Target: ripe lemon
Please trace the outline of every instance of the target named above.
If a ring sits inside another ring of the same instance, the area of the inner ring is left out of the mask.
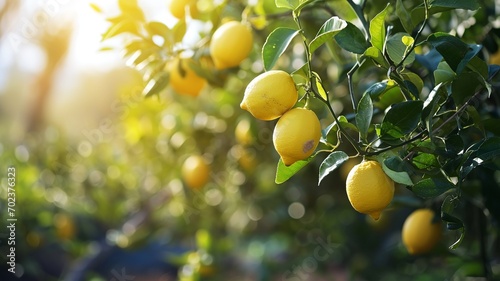
[[[495,52],[496,53],[491,54],[489,60],[489,64],[493,64],[500,65],[500,49]]]
[[[253,46],[253,36],[251,30],[245,25],[236,21],[230,21],[221,25],[213,34],[210,44],[210,53],[217,69],[223,69],[238,66],[249,54]]]
[[[311,110],[300,108],[295,108],[288,111],[278,120],[273,133],[273,142],[275,148],[285,165],[289,166],[297,161],[305,159],[313,154],[319,142],[321,135],[321,125],[315,113]]]
[[[243,120],[239,121],[235,129],[235,137],[237,142],[243,145],[249,145],[253,143],[254,141],[254,137],[251,130],[251,122],[247,119],[241,119]]]
[[[298,93],[292,78],[288,73],[280,70],[272,70],[259,75],[253,79],[247,86],[244,93],[244,97],[240,105],[241,108],[250,112],[255,118],[263,120],[272,120],[278,118],[294,106],[298,99]]]
[[[54,219],[54,225],[56,229],[56,233],[57,237],[63,240],[68,240],[74,237],[76,231],[75,226],[73,220],[69,215],[65,214],[56,214],[53,219]]]
[[[195,16],[197,14],[197,10],[196,1],[190,0],[170,0],[168,8],[171,14],[178,19],[182,19],[185,17],[186,7],[189,7],[189,11],[191,15],[191,16]]]
[[[190,60],[184,59],[177,59],[168,65],[168,69],[170,76],[169,84],[175,92],[179,93],[179,94],[197,97],[206,84],[206,80],[195,73],[189,66]]]
[[[392,200],[394,193],[394,183],[384,172],[380,164],[375,161],[363,161],[363,162],[353,167],[347,176],[346,185],[346,191],[350,202],[354,209],[359,212],[370,215],[373,219],[378,220],[383,209],[387,207]]]
[[[182,167],[182,173],[183,179],[188,186],[194,189],[200,189],[208,182],[210,174],[210,168],[202,156],[198,155],[192,155],[185,160]]]
[[[433,222],[435,214],[431,209],[418,209],[409,215],[404,223],[402,231],[402,240],[409,253],[413,255],[425,253],[432,249],[440,239],[442,233],[441,222]]]

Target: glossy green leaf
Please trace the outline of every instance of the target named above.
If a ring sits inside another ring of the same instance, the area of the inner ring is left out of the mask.
[[[166,25],[160,22],[153,21],[147,23],[146,27],[148,31],[151,36],[156,35],[162,36],[162,37],[166,38],[170,30]]]
[[[366,50],[363,55],[364,56],[371,58],[375,63],[383,67],[388,68],[388,64],[382,54],[381,51],[376,48],[372,46],[367,49]]]
[[[445,61],[443,61],[439,63],[437,68],[434,72],[434,76],[435,82],[436,85],[440,83],[446,83],[450,82],[454,80],[456,76],[455,72],[453,71]]]
[[[471,152],[462,167],[460,173],[460,179],[464,179],[470,172],[478,166],[485,164],[494,159],[500,157],[500,137],[494,136],[496,137],[491,137],[485,140],[481,143],[468,149]]]
[[[404,0],[397,0],[396,5],[396,14],[400,20],[402,25],[406,32],[411,34],[413,30],[415,27],[412,22],[411,17],[409,12],[405,7],[403,1]]]
[[[360,100],[358,104],[356,115],[355,114],[356,125],[358,128],[360,137],[362,140],[366,140],[373,115],[373,106],[371,96],[365,93]]]
[[[368,95],[372,97],[373,99],[377,99],[381,95],[387,90],[388,82],[389,81],[385,80],[380,82],[375,83],[368,88],[365,92],[364,95]]]
[[[431,170],[435,168],[439,167],[439,164],[436,157],[437,156],[430,152],[428,153],[420,153],[413,157],[412,160],[413,165],[415,165],[418,169],[425,170]]]
[[[396,33],[388,38],[386,45],[386,51],[390,58],[395,64],[399,64],[403,59],[410,48],[404,44],[403,39],[410,34],[405,33]],[[402,65],[407,65],[412,63],[415,59],[415,53],[413,50],[407,57]]]
[[[468,101],[476,92],[481,86],[481,81],[482,77],[478,73],[470,71],[467,71],[460,73],[452,83],[451,91],[453,99],[457,105],[461,105]]]
[[[319,76],[317,73],[313,72],[314,78],[314,87],[316,91],[324,101],[328,101],[328,98],[327,93],[323,87]]]
[[[299,31],[295,29],[282,27],[278,27],[273,31],[269,34],[263,46],[262,55],[265,70],[270,70],[274,66],[278,59],[283,53],[286,49],[292,40],[298,33]]]
[[[102,9],[96,4],[95,3],[91,3],[89,4],[92,9],[98,13],[102,13]]]
[[[361,30],[350,22],[346,22],[346,26],[334,37],[335,40],[341,48],[350,52],[358,54],[363,54],[370,45],[366,40]]]
[[[286,8],[292,10],[299,6],[301,1],[299,0],[275,0],[276,7],[279,8]]]
[[[307,159],[298,161],[289,166],[286,166],[283,162],[281,158],[278,162],[275,180],[276,185],[277,184],[281,184],[285,182],[298,172],[309,163],[313,160],[317,153],[315,153]]]
[[[436,197],[455,187],[456,186],[444,178],[436,177],[434,178],[427,178],[420,181],[415,184],[411,189],[417,196],[427,199]]]
[[[139,28],[136,22],[127,20],[124,20],[110,26],[108,30],[102,35],[102,41],[106,40],[121,34],[125,33],[129,33],[139,35],[140,33]]]
[[[345,152],[341,151],[335,151],[328,155],[325,159],[320,166],[319,171],[319,176],[318,185],[320,185],[321,181],[329,174],[347,160],[349,159],[348,155]]]
[[[388,2],[386,7],[378,14],[371,20],[369,30],[371,37],[371,41],[372,45],[380,51],[383,51],[386,34],[385,19],[387,13],[390,6]]]
[[[440,83],[435,86],[426,99],[423,105],[422,115],[422,119],[425,123],[427,129],[431,135],[433,134],[432,129],[434,122],[434,115],[437,111],[441,102],[442,102],[446,99],[447,95],[445,88],[443,83]]]
[[[413,131],[417,126],[420,120],[423,103],[422,101],[407,101],[392,105],[385,117],[381,125],[381,136],[382,140],[398,139],[403,137],[407,135]]]
[[[475,10],[479,9],[480,6],[478,1],[476,0],[431,0],[430,3],[430,7],[443,7],[455,9]]]
[[[469,45],[465,43],[458,38],[443,32],[439,32],[433,34],[428,37],[427,41],[442,55],[444,59],[456,74],[459,75],[464,69],[468,63],[481,49],[480,45],[471,44]]]
[[[384,171],[393,181],[405,185],[410,186],[414,185],[406,169],[406,164],[400,157],[396,156],[392,156],[384,160],[382,165]]]
[[[167,87],[169,80],[169,74],[163,71],[159,73],[149,81],[143,91],[143,95],[146,97],[150,97],[157,94],[161,91]]]
[[[321,27],[314,39],[310,42],[309,47],[310,53],[314,53],[318,48],[326,42],[330,40],[343,29],[347,26],[347,22],[335,16],[326,21]]]

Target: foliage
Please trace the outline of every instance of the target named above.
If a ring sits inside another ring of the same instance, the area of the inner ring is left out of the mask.
[[[169,254],[164,260],[179,267],[179,280],[225,280],[255,273],[256,280],[294,280],[338,273],[357,279],[398,280],[402,278],[428,280],[474,276],[499,277],[493,260],[499,257],[498,249],[500,142],[498,98],[500,77],[500,66],[487,63],[498,50],[500,32],[493,22],[499,18],[491,1],[454,0],[366,1],[279,0],[239,1],[198,1],[198,12],[171,23],[148,20],[147,9],[134,0],[118,0],[119,14],[108,19],[110,27],[103,35],[103,49],[110,51],[113,40],[118,40],[124,59],[139,73],[138,91],[122,94],[125,101],[113,120],[118,126],[113,134],[122,137],[112,143],[98,141],[89,155],[82,157],[77,144],[66,144],[64,139],[41,141],[35,137],[25,140],[32,156],[18,168],[26,170],[23,186],[35,186],[32,193],[26,192],[19,205],[40,227],[24,226],[28,232],[55,239],[50,213],[69,211],[89,229],[77,229],[77,239],[62,244],[75,260],[84,255],[91,241],[100,239],[123,249],[139,248],[152,240],[182,245],[182,251]],[[291,74],[299,92],[297,107],[308,107],[321,119],[322,135],[317,151],[311,156],[287,167],[272,149],[272,123],[254,120],[239,108],[245,87],[256,75],[274,69],[281,69]],[[379,161],[386,174],[398,184],[395,198],[378,223],[368,220],[350,208],[339,171],[353,157]],[[209,52],[210,37],[222,23],[235,19],[251,24],[255,35],[253,53],[237,67],[220,70],[215,68]],[[399,235],[406,216],[417,208],[432,208],[447,227],[444,243],[428,256],[412,257],[404,250]],[[210,83],[197,98],[177,95],[169,83],[168,64],[180,58],[191,58],[190,68]],[[211,165],[210,183],[199,190],[189,189],[181,179],[181,164],[192,154],[202,155]],[[232,133],[242,121],[249,123],[247,141],[241,143]],[[129,225],[142,215],[143,219],[131,229]],[[106,12],[94,3],[93,8],[104,16]],[[48,244],[28,244],[34,249]],[[47,190],[53,195],[46,204]],[[34,263],[30,272],[39,274]],[[16,156],[3,154],[5,160]],[[61,147],[75,147],[69,152]]]
[[[290,71],[301,93],[301,105],[312,108],[322,115],[326,128],[321,148],[313,156],[287,167],[279,160],[276,175],[276,183],[283,183],[321,155],[328,154],[319,166],[319,183],[349,158],[358,157],[375,159],[383,164],[384,170],[393,180],[405,186],[422,200],[422,205],[436,205],[452,198],[455,203],[441,208],[441,219],[447,223],[450,230],[460,230],[463,235],[449,248],[456,248],[464,236],[464,224],[460,216],[454,215],[454,209],[463,202],[498,192],[497,187],[484,182],[475,193],[464,192],[464,186],[479,179],[477,175],[486,170],[499,170],[500,139],[497,130],[490,125],[498,119],[498,108],[478,106],[483,103],[494,103],[495,86],[500,68],[486,63],[487,53],[476,39],[472,41],[464,23],[456,27],[447,25],[435,15],[446,18],[471,18],[484,22],[489,15],[480,10],[478,1],[447,1],[435,0],[390,2],[385,5],[376,1],[356,3],[350,0],[332,2],[275,0],[275,6],[285,11],[280,14],[284,20],[275,27],[269,21],[265,30],[271,29],[262,45],[262,64],[265,71],[280,67]],[[144,37],[160,35],[165,39],[159,50],[173,57],[187,50],[175,47],[181,43],[184,29],[179,29],[192,19],[181,20],[172,28],[143,29],[149,33]],[[146,61],[144,68],[150,70],[144,79],[159,87],[147,87],[146,96],[158,93],[168,85],[151,78],[159,75],[166,77],[165,73],[150,75],[159,59],[144,49],[138,49],[140,60],[134,60],[134,66]],[[337,99],[334,81],[347,84],[352,110],[348,115],[341,115],[331,104]],[[246,8],[242,13],[244,21],[249,20],[259,30],[262,26],[251,20],[255,17],[270,18],[273,14],[262,13],[258,6]],[[295,56],[291,65],[279,64],[281,56],[289,55],[291,47],[303,50],[303,55]],[[476,206],[489,214],[490,222],[500,220],[499,214],[490,203]],[[198,58],[206,53],[203,45],[192,46],[193,57]],[[327,63],[333,63],[341,74],[336,78],[328,73]],[[221,85],[201,67],[200,73],[216,87]],[[215,5],[204,12],[213,16],[215,11],[222,11]],[[308,23],[309,15],[316,16],[316,21]],[[211,20],[213,31],[219,23]],[[201,37],[210,40],[210,31]],[[116,24],[108,30],[113,36],[119,34],[112,32]],[[210,18],[201,18],[193,20],[205,21]],[[146,27],[153,23],[141,22]]]

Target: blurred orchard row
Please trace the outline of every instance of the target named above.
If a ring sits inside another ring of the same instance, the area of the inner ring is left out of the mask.
[[[448,248],[460,234],[443,230],[443,237],[430,253],[411,256],[402,243],[401,231],[404,220],[424,202],[402,186],[397,187],[394,201],[377,221],[352,209],[345,192],[346,175],[361,158],[349,160],[318,184],[318,170],[322,159],[315,159],[290,180],[280,186],[275,183],[276,164],[280,158],[273,146],[272,136],[275,123],[257,120],[239,107],[246,87],[264,68],[260,52],[269,33],[278,26],[294,26],[288,9],[276,7],[274,0],[194,1],[180,9],[168,1],[109,1],[75,4],[64,1],[40,1],[35,4],[8,0],[0,3],[0,59],[10,57],[0,64],[0,157],[2,181],[0,196],[0,280],[11,280],[365,280],[468,280],[467,276],[484,276],[484,246],[488,249],[492,276],[500,274],[498,234],[498,221],[483,233],[478,230],[485,223],[468,200],[457,209],[466,225],[467,233],[460,247],[454,250]],[[441,13],[430,18],[430,28],[454,33],[468,41],[484,45],[481,56],[491,63],[498,63],[498,45],[500,41],[500,21],[498,2],[487,0],[475,11],[459,10]],[[330,103],[335,112],[353,118],[346,75],[357,57],[335,46],[318,50],[312,63],[333,96]],[[210,39],[215,27],[231,21],[244,22],[251,28],[252,39],[247,56],[238,64],[225,67],[210,57]],[[316,1],[301,12],[304,33],[313,34],[334,14],[348,21],[357,19],[347,0]],[[6,174],[9,166],[16,167],[16,274],[8,273],[6,235],[7,213]],[[98,38],[87,60],[105,61],[100,65],[78,72],[71,63],[78,40],[87,22]],[[277,60],[275,68],[290,72],[304,64],[304,46],[297,41]],[[354,79],[354,86],[361,92],[387,76],[368,64]],[[361,1],[367,18],[371,19],[386,6],[388,0]],[[332,120],[326,108],[311,104],[324,129]],[[117,25],[123,18],[146,23],[139,28],[125,24]],[[341,143],[338,148],[352,155],[356,152],[347,143]],[[76,12],[68,16],[65,11],[76,4]],[[498,189],[497,172],[491,185]],[[420,1],[406,1],[409,6],[416,6]],[[108,57],[114,57],[115,61],[106,66]],[[158,49],[145,56],[149,47]],[[202,81],[187,78],[202,76]],[[168,34],[159,39],[157,33]],[[100,20],[103,25],[90,24]]]

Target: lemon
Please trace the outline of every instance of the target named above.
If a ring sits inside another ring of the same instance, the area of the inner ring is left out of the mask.
[[[250,82],[247,86],[244,93],[244,97],[240,105],[241,108],[250,112],[255,118],[263,120],[272,120],[278,118],[294,106],[298,99],[298,93],[294,82],[291,76],[286,72],[279,70],[272,70],[259,75]]]
[[[210,174],[210,168],[202,156],[198,155],[192,155],[185,160],[182,167],[182,176],[185,182],[190,188],[197,189],[201,188],[208,182]]]
[[[321,125],[315,113],[311,110],[300,108],[295,108],[288,111],[278,120],[273,133],[273,142],[275,148],[285,165],[289,166],[297,161],[305,159],[313,154],[319,142],[321,135]]]
[[[57,237],[63,240],[68,240],[74,237],[76,231],[75,226],[73,220],[69,215],[60,213],[61,214],[56,214],[53,219],[54,219],[54,225],[56,229],[56,233]]]
[[[194,97],[198,96],[206,84],[206,80],[196,74],[196,72],[189,67],[190,59],[176,59],[168,65],[168,70],[170,74],[169,83],[172,88],[176,92],[182,95],[186,95]]]
[[[348,160],[340,166],[340,170],[339,171],[341,179],[344,181],[346,180],[349,173],[352,169],[355,166],[360,163],[360,162],[359,158],[351,158]]]
[[[254,142],[254,138],[251,129],[251,124],[249,120],[247,119],[241,119],[243,120],[239,121],[235,129],[235,137],[237,142],[243,145],[249,145],[253,143]]]
[[[418,209],[409,215],[404,223],[402,231],[402,240],[409,253],[413,255],[426,253],[434,247],[440,239],[442,233],[441,222],[433,222],[436,213],[430,209]]]
[[[392,200],[394,193],[394,183],[384,172],[381,166],[378,162],[369,160],[371,161],[364,161],[352,168],[347,177],[346,184],[346,191],[350,202],[354,209],[358,212],[370,215],[373,219],[378,220],[383,209],[387,207]]]
[[[168,8],[171,14],[178,19],[182,19],[185,17],[186,7],[189,7],[189,11],[192,17],[193,16],[197,14],[197,12],[196,1],[190,0],[170,0]]]
[[[214,33],[211,39],[210,46],[210,53],[214,61],[214,63],[217,69],[223,69],[238,66],[249,54],[253,46],[253,36],[251,30],[245,25],[236,21],[230,21],[221,25]]]
[[[495,52],[496,53],[491,54],[489,60],[489,64],[493,64],[500,65],[500,49]]]

